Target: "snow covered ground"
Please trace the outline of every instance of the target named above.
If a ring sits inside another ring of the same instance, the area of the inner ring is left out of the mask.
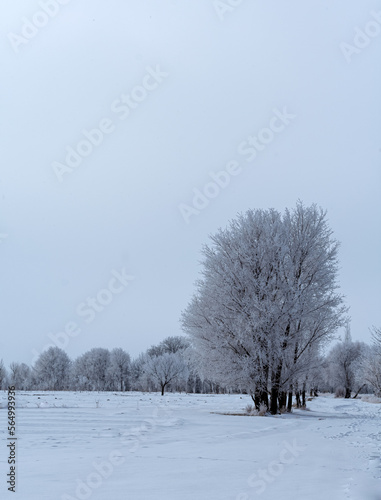
[[[39,393],[17,393],[17,498],[25,500],[121,499],[146,500],[204,500],[299,499],[303,500],[342,499],[381,500],[381,405],[355,400],[345,400],[323,395],[308,403],[308,411],[295,410],[293,414],[270,417],[254,417],[224,414],[241,413],[251,400],[248,396],[228,395],[143,394],[139,393]],[[0,430],[2,438],[0,498],[13,498],[7,490],[6,475],[9,470],[7,455],[6,393],[1,392]]]

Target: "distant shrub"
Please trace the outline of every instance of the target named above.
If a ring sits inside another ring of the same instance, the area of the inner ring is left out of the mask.
[[[263,416],[267,413],[268,409],[266,405],[262,403],[261,403],[258,413],[259,416]]]
[[[259,410],[256,409],[254,405],[248,404],[245,408],[245,414],[251,416],[263,416],[267,413],[268,409],[266,405],[262,403],[261,404]]]
[[[257,411],[253,405],[249,404],[247,404],[245,408],[245,414],[247,415],[251,415],[255,414],[256,410]]]

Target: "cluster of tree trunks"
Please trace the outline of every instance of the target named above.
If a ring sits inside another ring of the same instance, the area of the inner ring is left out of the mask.
[[[255,407],[258,411],[265,405],[270,413],[274,415],[285,411],[290,412],[292,411],[293,396],[295,391],[295,403],[297,408],[302,408],[306,406],[306,391],[304,387],[300,392],[299,390],[293,391],[291,387],[289,391],[280,391],[274,385],[271,389],[270,393],[265,390],[258,390],[251,396],[253,400]],[[313,393],[317,396],[317,392]]]

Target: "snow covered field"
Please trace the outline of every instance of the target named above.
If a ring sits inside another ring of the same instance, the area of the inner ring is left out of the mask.
[[[143,394],[139,393],[17,393],[17,498],[25,500],[113,499],[154,500],[202,500],[299,499],[303,500],[342,499],[381,500],[381,405],[355,400],[336,399],[330,396],[321,396],[308,403],[308,411],[295,410],[293,414],[271,417],[250,417],[223,413],[241,413],[251,401],[248,396],[228,395]],[[0,429],[2,438],[0,498],[13,498],[7,490],[6,475],[9,470],[7,455],[6,392],[1,394]]]

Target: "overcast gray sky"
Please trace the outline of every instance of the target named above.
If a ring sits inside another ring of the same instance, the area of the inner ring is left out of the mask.
[[[1,359],[31,363],[59,332],[68,331],[55,339],[73,358],[93,347],[123,347],[133,356],[167,336],[182,334],[178,318],[192,296],[199,270],[200,250],[211,234],[247,208],[293,207],[298,199],[325,207],[334,235],[340,242],[340,282],[351,312],[353,339],[370,341],[369,326],[381,324],[380,301],[380,278],[381,40],[381,1],[367,0],[214,1],[210,0],[39,0],[2,2],[0,53],[2,64],[1,93],[0,253]]]

